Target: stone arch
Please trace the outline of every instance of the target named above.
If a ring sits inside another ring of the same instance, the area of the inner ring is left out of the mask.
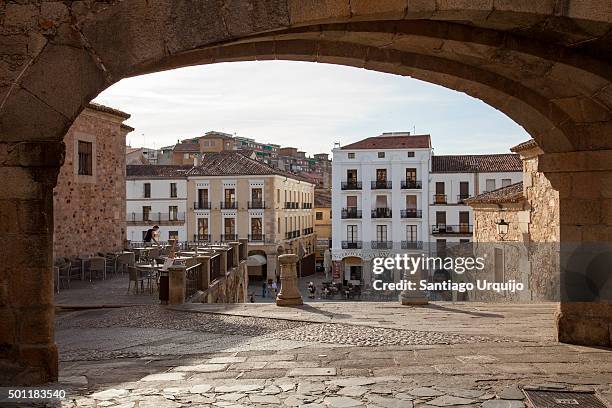
[[[545,153],[539,164],[561,194],[561,241],[612,241],[612,216],[609,205],[612,170],[612,123],[611,46],[612,7],[609,3],[572,0],[560,2],[445,1],[303,0],[249,0],[245,2],[134,0],[96,0],[89,2],[11,2],[0,6],[4,39],[0,52],[7,64],[0,66],[0,173],[9,184],[3,193],[0,218],[6,227],[2,234],[11,245],[11,253],[2,252],[0,311],[7,328],[0,339],[1,357],[18,383],[44,382],[57,377],[57,353],[53,340],[53,314],[51,278],[52,191],[63,156],[62,138],[73,121],[91,99],[112,84],[128,76],[196,64],[255,59],[291,59],[349,65],[414,77],[468,93],[503,111],[533,135]],[[611,304],[597,305],[569,302],[561,303],[560,337],[568,341],[609,345]],[[592,338],[587,329],[597,327],[597,339]],[[23,270],[18,280],[10,271]],[[17,224],[16,219],[36,221]]]

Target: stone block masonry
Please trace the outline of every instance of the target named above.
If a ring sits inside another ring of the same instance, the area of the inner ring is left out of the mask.
[[[115,251],[121,249],[126,238],[125,209],[125,137],[133,129],[121,123],[130,116],[122,112],[96,105],[89,105],[76,120],[64,139],[66,153],[64,163],[60,170],[57,185],[54,190],[54,240],[53,249],[54,257],[72,257],[83,253]],[[79,142],[90,143],[92,159],[91,175],[79,175]]]

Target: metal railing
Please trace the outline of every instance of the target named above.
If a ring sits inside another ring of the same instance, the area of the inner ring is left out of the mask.
[[[362,241],[342,241],[341,243],[342,249],[362,249]]]
[[[200,242],[204,241],[205,242],[210,242],[211,238],[211,235],[209,234],[194,234],[194,241]]]
[[[467,199],[470,197],[469,194],[458,194],[457,197],[457,203],[461,204]]]
[[[405,210],[401,210],[401,218],[422,218],[422,210],[412,209],[403,209]]]
[[[185,295],[186,299],[191,298],[200,288],[202,280],[202,270],[201,263],[199,263],[190,267],[186,268],[185,273]]]
[[[341,214],[341,218],[344,219],[358,219],[362,218],[362,210],[357,210],[357,208],[354,208],[350,207],[348,208],[343,208]]]
[[[212,257],[211,261],[210,282],[214,281],[214,280],[224,276],[221,269],[221,257],[222,256],[219,255]]]
[[[371,244],[371,248],[374,249],[392,249],[393,247],[393,242],[391,241],[372,241]]]
[[[192,207],[196,210],[202,210],[211,209],[211,202],[197,201],[198,202],[194,202],[194,207]]]
[[[371,189],[391,189],[392,187],[392,182],[389,180],[377,180],[375,181],[371,181]]]
[[[231,245],[229,249],[226,253],[226,270],[228,271],[232,269],[235,265],[234,254],[234,247],[232,246]]]
[[[297,202],[285,202],[285,209],[299,209],[299,203]]]
[[[180,224],[185,222],[185,212],[169,213],[159,212],[141,213],[137,213],[133,212],[131,213],[127,213],[126,217],[126,221],[128,224],[139,225],[150,224],[154,223],[160,225],[167,225]]]
[[[248,241],[251,242],[265,242],[265,234],[249,234],[248,237]]]
[[[302,234],[304,235],[308,235],[313,233],[314,231],[315,230],[311,227],[307,228],[306,228],[302,230]]]
[[[258,200],[256,201],[249,201],[248,204],[248,209],[264,209],[266,208],[265,203],[264,201]]]
[[[302,204],[302,209],[311,209],[313,208],[313,204],[310,202],[305,202],[303,203]]]
[[[295,230],[297,231],[291,231],[286,233],[286,239],[291,239],[299,237],[301,235],[299,230]]]
[[[401,189],[422,189],[422,181],[418,180],[402,180],[401,183]]]
[[[469,224],[450,225],[446,224],[437,224],[432,226],[432,234],[472,234],[473,230],[473,225]]]
[[[237,239],[237,234],[224,234],[220,235],[220,241],[236,241]]]
[[[345,181],[341,182],[341,190],[362,190],[362,182],[360,181]]]
[[[447,196],[444,194],[434,194],[433,197],[433,204],[447,204]]]
[[[423,247],[423,242],[421,241],[402,241],[401,244],[401,248],[404,249],[422,249]]]
[[[392,218],[392,210],[389,208],[376,208],[371,211],[371,218]]]
[[[237,209],[237,202],[235,201],[221,201],[220,204],[220,208],[223,209]]]

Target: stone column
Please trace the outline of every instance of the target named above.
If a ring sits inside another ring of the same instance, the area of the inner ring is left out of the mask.
[[[0,200],[0,233],[3,243],[0,247],[0,346],[2,350],[0,354],[0,384],[37,384],[58,380],[58,357],[54,337],[54,315],[53,240],[53,191],[64,155],[63,142],[49,141],[27,143],[0,143],[0,178],[3,182],[2,196]]]
[[[169,297],[168,304],[170,305],[185,304],[186,277],[186,267],[182,265],[174,265],[168,268],[169,280]]]
[[[413,283],[415,290],[403,290],[400,294],[399,299],[402,305],[411,306],[420,305],[424,305],[428,304],[428,300],[424,292],[419,289],[419,282],[422,278],[423,273],[420,267],[413,275],[408,271],[404,270],[402,279]]]
[[[280,273],[281,285],[280,291],[277,297],[276,302],[277,306],[287,306],[302,305],[303,301],[299,291],[297,273],[296,268],[296,264],[298,260],[298,256],[294,254],[285,254],[278,257],[280,265],[281,271]]]
[[[612,150],[591,151],[545,154],[540,157],[539,170],[543,171],[559,194],[560,240],[560,303],[556,318],[558,340],[565,343],[612,347],[612,276],[609,271],[612,260]]]

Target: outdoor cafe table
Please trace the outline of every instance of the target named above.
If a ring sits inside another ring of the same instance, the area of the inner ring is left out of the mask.
[[[144,264],[137,264],[135,265],[141,276],[142,277],[142,273],[145,272],[149,274],[149,278],[157,277],[157,275],[163,266],[162,264],[158,265]],[[151,293],[153,293],[153,286],[151,286]],[[155,275],[152,274],[155,273]]]

